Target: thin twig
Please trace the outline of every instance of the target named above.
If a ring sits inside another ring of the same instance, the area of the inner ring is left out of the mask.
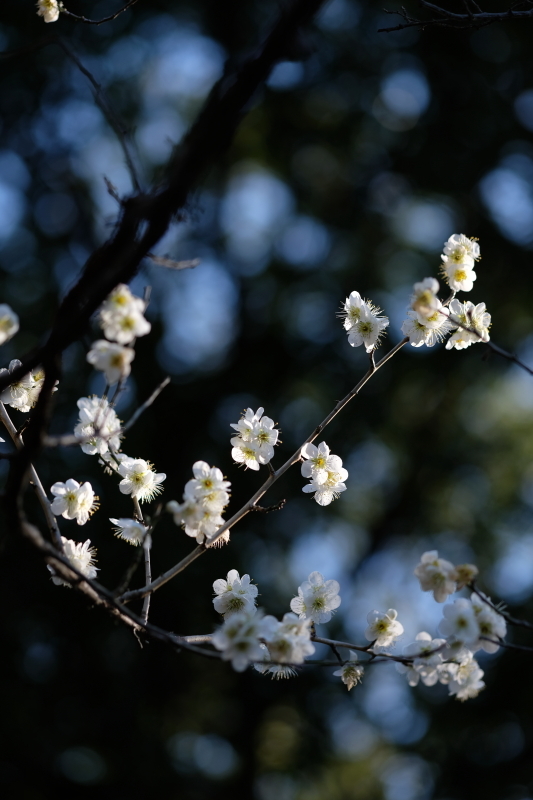
[[[82,63],[78,57],[70,48],[63,39],[59,38],[55,41],[89,81],[93,87],[94,91],[93,93],[95,101],[105,115],[119,140],[135,191],[141,193],[141,187],[136,168],[132,157],[127,139],[128,132],[123,126],[105,95],[101,85],[96,80],[92,74]]]
[[[288,460],[277,470],[273,472],[245,505],[238,511],[205,543],[197,547],[186,557],[151,583],[146,585],[140,589],[131,591],[122,596],[122,601],[128,601],[137,597],[143,597],[150,592],[154,592],[186,568],[207,549],[213,546],[224,533],[229,530],[252,510],[257,503],[276,481],[294,464],[300,460],[302,447],[307,443],[314,441],[345,406],[354,398],[373,375],[386,363],[409,341],[407,336],[394,347],[376,364],[372,360],[368,371],[344,399],[338,402],[334,408]]]
[[[405,21],[393,27],[378,29],[378,32],[392,32],[414,27],[422,29],[429,27],[445,27],[457,29],[476,29],[499,22],[517,19],[527,19],[533,17],[533,9],[521,10],[514,10],[519,6],[524,5],[524,1],[515,3],[508,9],[502,12],[483,12],[475,2],[471,3],[477,11],[473,12],[468,9],[466,13],[456,13],[424,0],[420,0],[422,6],[431,10],[439,16],[424,20],[413,17],[408,14],[404,7],[399,10],[390,10],[384,9],[385,13],[399,16]]]
[[[511,625],[524,628],[528,630],[533,630],[533,624],[526,620],[522,620],[514,617],[504,610],[498,608],[488,596],[477,588],[476,582],[472,582],[469,587],[481,600],[498,614],[501,616]]]
[[[83,16],[80,16],[68,11],[63,5],[60,10],[63,15],[76,21],[92,25],[100,25],[114,20],[123,13],[138,2],[138,0],[130,0],[125,6],[115,13],[105,18],[98,20],[89,19]]]
[[[171,378],[167,376],[156,388],[149,397],[132,415],[126,424],[117,431],[110,434],[105,434],[101,431],[95,430],[93,434],[83,437],[79,437],[71,434],[67,434],[60,436],[47,436],[44,440],[45,447],[69,446],[80,445],[88,443],[97,437],[101,438],[105,441],[117,436],[121,436],[131,429],[141,416],[154,402],[164,389],[170,382]]]
[[[35,489],[35,493],[43,511],[47,524],[49,530],[56,547],[62,552],[63,548],[60,531],[55,517],[51,509],[51,505],[49,501],[41,481],[33,465],[30,465],[30,481]],[[0,402],[0,420],[4,425],[16,448],[20,451],[24,445],[22,437],[18,432],[10,417],[4,404]]]
[[[191,269],[196,267],[201,263],[201,259],[197,258],[189,260],[177,261],[171,259],[167,257],[159,256],[152,253],[147,253],[147,257],[151,259],[155,264],[169,269],[178,270]]]

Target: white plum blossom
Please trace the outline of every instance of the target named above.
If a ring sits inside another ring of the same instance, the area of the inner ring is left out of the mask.
[[[348,342],[353,347],[364,345],[367,353],[371,353],[379,344],[379,340],[385,329],[389,324],[389,318],[378,316],[367,306],[362,309],[359,319],[348,331]]]
[[[238,436],[231,437],[232,451],[232,457],[237,463],[241,463],[252,470],[259,470],[260,465],[268,465],[274,454],[274,446],[278,443],[279,431],[275,427],[275,423],[271,418],[262,415],[264,410],[261,406],[256,412],[249,408],[242,414],[238,423],[231,423],[231,427],[238,431]]]
[[[474,609],[470,600],[465,598],[458,598],[454,602],[443,607],[443,618],[440,622],[438,628],[439,633],[452,643],[460,643],[469,647],[479,639],[480,632]]]
[[[120,436],[121,422],[106,398],[94,396],[81,398],[76,402],[79,409],[79,421],[74,430],[74,435],[83,440],[80,445],[83,452],[90,455],[107,453],[109,449],[116,450],[120,447]]]
[[[114,314],[128,308],[132,308],[142,313],[145,309],[146,305],[144,300],[134,295],[126,284],[118,284],[107,297],[100,309],[100,314]]]
[[[141,337],[149,333],[151,329],[151,325],[146,319],[141,312],[134,309],[129,308],[113,314],[103,312],[100,317],[102,329],[106,338],[123,345],[129,344],[137,338]]]
[[[45,23],[50,23],[58,20],[62,3],[55,0],[38,0],[37,5],[37,15],[43,17]]]
[[[448,596],[456,591],[456,574],[454,565],[450,562],[438,557],[438,551],[428,551],[423,554],[420,562],[417,566],[414,571],[415,576],[419,579],[422,591],[432,591],[435,601],[439,603],[445,602]]]
[[[482,649],[489,653],[494,653],[499,649],[499,645],[496,640],[504,638],[507,632],[507,626],[504,617],[493,609],[489,604],[485,602],[475,594],[471,594],[471,599],[472,605],[480,631],[480,639],[475,643],[470,646],[472,650]],[[488,641],[487,637],[494,641]]]
[[[200,499],[210,499],[216,502],[218,497],[223,505],[227,503],[229,496],[227,491],[231,485],[229,481],[225,480],[223,474],[219,468],[215,467],[210,467],[205,461],[197,461],[192,466],[194,478],[188,481],[185,487],[185,491],[188,496]]]
[[[144,540],[145,540],[148,528],[143,524],[135,519],[127,518],[110,518],[110,521],[115,525],[115,535],[132,545],[137,546],[143,544]]]
[[[461,701],[474,698],[485,688],[485,684],[482,680],[484,673],[480,668],[472,653],[468,652],[458,665],[446,665],[453,668],[448,674],[449,679],[444,680],[449,686],[449,694]]]
[[[230,498],[229,490],[231,483],[225,480],[223,474],[218,468],[209,466],[206,462],[198,461],[193,466],[193,472],[194,478],[188,481],[185,487],[182,504],[171,500],[166,507],[169,512],[173,514],[175,524],[184,528],[186,535],[196,538],[199,545],[205,541],[209,547],[209,541],[223,524],[224,520],[221,515]],[[214,546],[220,546],[230,540],[228,530],[214,542]]]
[[[283,617],[282,621],[278,622],[273,616],[265,617],[265,622],[268,626],[263,634],[264,638],[273,661],[288,664],[302,664],[305,657],[314,653],[315,648],[310,639],[312,619],[301,620],[293,613],[288,612]]]
[[[222,652],[222,660],[231,660],[233,668],[237,671],[242,673],[251,662],[262,660],[263,656],[260,639],[269,633],[272,626],[272,617],[263,617],[262,610],[256,611],[252,613],[243,612],[230,615],[221,628],[216,631],[212,638],[213,645]]]
[[[487,312],[485,303],[481,303],[474,305],[470,300],[463,303],[457,300],[453,300],[450,304],[450,323],[453,328],[457,329],[447,342],[446,349],[465,349],[472,344],[486,342],[490,340],[489,330],[491,323],[491,315]],[[466,330],[460,326],[465,326],[473,330]]]
[[[414,347],[419,347],[423,345],[430,347],[443,340],[452,329],[450,322],[445,316],[437,311],[433,312],[439,316],[435,321],[428,319],[424,319],[414,311],[411,310],[407,312],[407,318],[403,323],[401,329],[405,336],[409,338],[410,344]]]
[[[321,573],[315,571],[310,574],[307,581],[304,581],[298,589],[298,596],[292,599],[290,605],[292,611],[299,615],[300,619],[309,619],[317,623],[325,623],[329,622],[333,613],[341,605],[341,599],[339,595],[340,586],[336,580],[325,580]]]
[[[469,238],[462,234],[453,234],[444,244],[444,251],[443,256],[455,263],[465,263],[472,264],[481,258],[480,253],[480,248],[478,242],[475,238]]]
[[[254,614],[256,609],[256,599],[258,592],[257,586],[251,583],[250,575],[246,574],[241,577],[237,570],[230,570],[227,575],[227,579],[218,579],[213,584],[213,590],[217,596],[213,600],[214,607],[217,612],[223,615],[225,620],[233,614],[243,612]]]
[[[338,670],[333,673],[334,676],[341,677],[342,682],[346,685],[349,691],[361,681],[364,674],[364,668],[358,661],[357,653],[351,650],[349,652],[349,660]]]
[[[467,563],[455,566],[455,579],[457,583],[457,591],[472,583],[478,575],[479,573],[477,566]]]
[[[453,234],[444,245],[444,252],[441,256],[442,260],[441,270],[452,291],[471,291],[477,276],[473,269],[476,260],[480,258],[479,246],[476,240],[470,239],[462,234]]]
[[[51,505],[52,512],[56,515],[60,515],[67,519],[76,519],[77,525],[84,525],[92,514],[98,507],[98,499],[95,495],[90,483],[86,482],[82,484],[73,479],[68,479],[65,483],[57,482],[53,484],[50,491],[55,497]]]
[[[348,334],[349,345],[356,347],[364,344],[365,348],[368,353],[372,352],[378,344],[381,335],[389,323],[388,318],[379,316],[381,310],[367,300],[363,300],[358,292],[353,291],[344,303],[344,310],[338,315],[344,318],[344,327]]]
[[[429,277],[420,282],[415,283],[413,289],[413,294],[411,300],[411,309],[425,318],[432,315],[441,305],[437,296],[439,289],[439,283],[434,277]]]
[[[34,407],[37,401],[44,382],[44,372],[40,367],[33,370],[18,381],[7,387],[0,395],[0,401],[11,406],[13,408],[22,412],[28,412]],[[9,373],[13,373],[15,369],[21,366],[21,362],[15,359],[10,362],[9,367]],[[8,373],[8,369],[0,369],[0,375]],[[53,392],[58,391],[54,387]]]
[[[143,459],[136,459],[126,456],[121,459],[118,468],[118,472],[123,478],[119,484],[119,489],[121,493],[130,495],[137,498],[139,502],[145,502],[151,500],[163,491],[160,485],[166,478],[166,474],[162,473],[155,473],[151,464]]]
[[[63,546],[63,553],[75,569],[82,573],[86,577],[90,579],[95,579],[98,569],[94,566],[96,559],[96,549],[90,546],[92,541],[88,540],[82,543],[71,540],[61,537],[61,541]],[[48,569],[52,574],[52,581],[57,585],[64,585],[70,588],[71,584],[57,575],[53,567],[48,564]]]
[[[131,363],[135,356],[135,351],[131,348],[103,340],[98,340],[92,344],[91,350],[87,353],[87,360],[96,369],[104,372],[107,383],[111,385],[128,376],[131,371]]]
[[[303,477],[314,480],[318,484],[325,483],[328,478],[328,472],[338,472],[342,467],[342,460],[337,456],[330,454],[330,449],[325,442],[321,442],[318,447],[311,443],[306,443],[301,450],[301,457],[306,460],[302,464],[301,469],[301,473]]]
[[[289,666],[284,664],[268,664],[272,659],[266,645],[261,644],[261,648],[263,655],[263,660],[254,663],[254,669],[264,675],[266,674],[270,674],[273,680],[287,679],[296,676],[297,674],[296,670]]]
[[[151,325],[143,315],[146,305],[142,299],[133,295],[125,284],[119,284],[108,297],[102,306],[100,312],[100,323],[106,338],[124,345],[132,342],[137,338],[145,335],[151,331]]]
[[[301,490],[306,493],[313,493],[315,501],[320,505],[329,505],[342,492],[346,490],[345,482],[348,476],[348,471],[343,467],[341,458],[331,454],[327,443],[323,442],[317,447],[309,442],[302,447],[301,455],[305,460],[301,467],[302,476],[310,479],[310,483]]]
[[[376,610],[371,611],[367,616],[367,621],[369,624],[364,633],[366,639],[374,643],[374,648],[379,648],[388,647],[394,644],[397,638],[403,634],[404,630],[403,626],[397,620],[397,611],[394,609],[390,609],[386,612],[380,612]]]
[[[439,681],[439,670],[443,662],[443,647],[447,641],[443,639],[433,639],[429,633],[421,632],[416,637],[416,641],[403,648],[403,655],[407,658],[413,658],[412,664],[397,663],[396,668],[398,672],[406,675],[410,686],[416,686],[421,678],[423,683],[428,686],[434,686]]]
[[[9,305],[5,304],[0,304],[0,345],[3,344],[14,336],[18,332],[20,325],[18,315],[13,311]]]
[[[236,463],[242,464],[247,468],[256,471],[260,470],[260,465],[257,454],[257,451],[254,443],[250,441],[246,441],[238,437],[232,437],[230,441],[232,446],[231,456]]]

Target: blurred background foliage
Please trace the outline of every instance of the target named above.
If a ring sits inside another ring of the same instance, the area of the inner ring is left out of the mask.
[[[195,459],[218,465],[233,483],[232,514],[258,486],[264,475],[239,471],[230,456],[230,427],[244,407],[262,405],[284,431],[274,464],[282,463],[366,370],[366,354],[350,348],[335,312],[353,288],[382,306],[392,322],[382,352],[398,341],[412,282],[437,273],[442,243],[453,231],[479,237],[483,256],[470,300],[485,301],[493,317],[493,339],[533,363],[531,256],[533,245],[533,76],[530,23],[512,23],[474,31],[376,32],[395,21],[374,4],[331,0],[252,104],[225,159],[208,175],[156,252],[179,259],[202,258],[197,269],[179,274],[146,262],[131,287],[139,294],[150,284],[152,334],[139,341],[128,392],[121,399],[120,414],[125,419],[167,373],[173,382],[127,437],[123,450],[167,472],[164,499],[179,498]],[[390,664],[369,668],[362,686],[348,694],[330,669],[308,669],[291,681],[273,682],[251,671],[239,676],[229,666],[148,643],[141,649],[132,635],[73,591],[53,586],[35,551],[7,534],[0,564],[3,617],[1,794],[7,799],[163,796],[191,800],[240,796],[257,800],[524,800],[533,796],[530,656],[510,652],[482,659],[488,689],[465,705],[447,698],[446,687],[410,689]],[[348,491],[326,510],[305,497],[297,468],[280,480],[264,500],[289,502],[278,514],[249,516],[232,531],[230,545],[205,555],[153,598],[151,620],[182,634],[210,632],[219,621],[212,607],[212,582],[234,567],[253,576],[267,611],[282,615],[301,581],[315,568],[341,582],[343,603],[326,632],[339,637],[361,637],[368,610],[397,607],[409,642],[421,629],[435,630],[442,609],[420,590],[412,572],[421,552],[435,547],[446,559],[477,562],[487,591],[510,604],[513,613],[533,616],[533,383],[530,377],[478,347],[453,351],[406,347],[329,428],[324,438],[349,468]],[[126,195],[132,189],[117,139],[92,97],[87,80],[56,45],[0,63],[0,234],[1,298],[21,315],[21,332],[3,348],[2,367],[43,340],[64,292],[76,281],[87,255],[112,232],[118,206],[106,190],[104,175]],[[58,31],[106,90],[114,109],[133,131],[145,187],[161,178],[171,147],[183,136],[228,57],[235,63],[260,41],[279,10],[273,0],[143,0],[112,23],[92,28],[64,18],[46,28],[29,0],[3,0],[0,21],[0,47],[12,51]],[[93,482],[102,507],[84,530],[64,520],[63,535],[96,544],[102,583],[116,586],[133,552],[113,536],[108,518],[130,515],[129,504],[93,459],[74,449],[45,452],[37,466],[45,485],[72,477]],[[69,432],[77,419],[76,399],[104,388],[84,358],[97,327],[66,352],[52,431]],[[190,551],[192,542],[166,518],[156,531],[152,557],[155,575]],[[69,11],[99,19],[119,7],[117,1],[68,0]],[[40,511],[28,495],[29,514],[43,527]]]

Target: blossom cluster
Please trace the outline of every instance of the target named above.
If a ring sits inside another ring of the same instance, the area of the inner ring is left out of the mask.
[[[341,458],[330,453],[327,443],[323,442],[316,446],[311,443],[307,443],[302,447],[301,456],[304,460],[301,467],[301,473],[303,477],[310,479],[310,483],[303,487],[302,492],[307,493],[313,493],[314,499],[319,505],[327,506],[343,492],[346,488],[345,482],[348,476],[348,471],[343,467]]]
[[[113,408],[105,397],[92,396],[78,399],[77,404],[79,411],[79,421],[74,429],[74,433],[81,441],[81,448],[84,453],[91,455],[102,455],[108,452],[110,448],[115,451],[120,448],[120,440],[121,422],[118,418]]]
[[[136,339],[149,333],[152,327],[144,316],[146,305],[145,301],[141,298],[134,296],[126,284],[119,284],[104,301],[99,314],[99,321],[106,339],[102,339],[95,341],[87,355],[87,361],[100,371],[104,373],[107,383],[111,385],[125,379],[130,374],[131,368],[131,363],[135,356],[134,348],[126,346],[134,343]]]
[[[4,389],[0,395],[0,401],[21,412],[28,412],[35,406],[44,382],[44,373],[41,367],[33,370],[28,374]],[[0,376],[7,373],[13,373],[21,364],[20,360],[14,359],[9,363],[9,370],[5,369],[0,369]]]
[[[363,300],[357,291],[353,291],[345,301],[343,309],[338,315],[344,319],[344,327],[348,334],[348,343],[354,347],[364,345],[367,353],[371,353],[378,345],[385,328],[389,325],[389,319],[385,316],[380,316],[381,310],[368,300]]]
[[[438,299],[439,283],[434,277],[428,277],[414,285],[410,308],[401,330],[409,339],[411,346],[418,347],[424,345],[430,347],[443,340],[452,332],[445,349],[464,349],[477,342],[486,342],[490,340],[489,329],[492,320],[484,303],[475,304],[470,301],[461,302],[455,298],[456,291],[471,291],[477,276],[473,269],[476,260],[480,259],[480,250],[478,242],[461,234],[454,234],[445,242],[442,255],[441,274],[450,287],[452,295],[444,304]]]
[[[181,504],[176,501],[168,502],[166,508],[173,515],[176,525],[181,526],[187,535],[195,538],[199,544],[205,542],[209,547],[209,541],[224,523],[221,515],[229,501],[230,495],[229,491],[231,483],[225,479],[220,469],[209,466],[205,461],[197,461],[193,466],[193,478],[186,483]],[[214,542],[219,545],[229,541],[229,532],[226,532]]]
[[[56,0],[38,0],[37,5],[37,14],[43,18],[45,23],[50,23],[58,20],[62,4]]]
[[[240,420],[236,423],[231,423],[231,427],[239,434],[231,438],[232,450],[231,455],[235,462],[243,464],[248,468],[254,470],[259,470],[260,466],[268,464],[274,456],[274,446],[278,443],[279,431],[274,427],[276,423],[270,418],[263,415],[264,410],[261,406],[256,412],[249,408],[242,414]]]
[[[291,612],[285,613],[281,621],[272,616],[264,616],[264,612],[256,607],[257,588],[251,581],[249,575],[240,576],[235,569],[228,573],[226,580],[220,579],[214,582],[213,587],[216,596],[213,601],[214,607],[224,617],[225,623],[213,636],[213,644],[222,654],[223,660],[230,660],[235,670],[242,671],[252,663],[256,670],[277,679],[290,677],[296,673],[291,665],[303,664],[305,658],[313,653],[315,648],[311,641],[313,623],[328,622],[341,603],[338,581],[325,579],[319,572],[311,572],[308,579],[298,589],[298,596],[291,601]]]

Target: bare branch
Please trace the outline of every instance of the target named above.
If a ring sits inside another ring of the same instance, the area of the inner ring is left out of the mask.
[[[156,388],[149,397],[133,414],[128,421],[120,430],[110,434],[105,434],[100,430],[95,430],[94,433],[85,437],[79,437],[72,434],[68,434],[61,436],[46,436],[44,439],[44,446],[50,447],[82,445],[91,441],[96,437],[106,440],[123,434],[130,430],[144,412],[154,403],[157,398],[170,382],[171,378],[167,376]],[[105,423],[105,419],[101,422],[101,428]]]
[[[34,488],[36,495],[44,514],[53,541],[61,552],[63,549],[60,531],[58,527],[56,519],[51,509],[51,505],[49,501],[41,481],[33,465],[30,465],[30,481]],[[21,450],[24,444],[21,435],[13,424],[4,404],[0,402],[0,420],[4,425],[8,432],[17,450]],[[11,453],[9,457],[14,457]]]
[[[141,193],[141,188],[135,165],[131,154],[129,145],[127,140],[128,132],[119,119],[116,114],[103,91],[102,87],[96,80],[90,71],[83,65],[78,57],[70,48],[63,39],[59,38],[55,41],[73,62],[92,85],[94,90],[93,94],[96,103],[100,108],[109,122],[118,139],[123,151],[125,159],[135,191]],[[106,181],[109,191],[111,185]]]
[[[123,13],[138,2],[138,0],[130,0],[123,8],[111,15],[105,18],[98,20],[89,19],[83,16],[79,16],[69,11],[63,6],[60,7],[60,10],[63,15],[76,21],[92,25],[100,25],[114,20]]]
[[[155,591],[185,569],[204,552],[214,546],[221,536],[254,509],[257,503],[276,481],[292,466],[300,460],[301,450],[304,445],[315,440],[334,417],[354,398],[373,375],[386,363],[410,340],[406,337],[393,348],[376,364],[372,360],[369,370],[344,399],[338,402],[334,408],[288,460],[278,470],[273,472],[247,503],[228,520],[208,541],[197,547],[186,557],[150,584],[146,585],[140,589],[128,592],[122,596],[121,601],[126,602],[138,597],[144,597],[147,593]]]
[[[384,9],[385,13],[397,15],[405,21],[393,27],[378,29],[378,32],[392,32],[414,27],[422,30],[428,27],[445,27],[457,29],[478,29],[495,23],[518,19],[524,19],[533,18],[533,9],[516,10],[519,6],[532,5],[526,0],[514,3],[504,12],[483,12],[477,3],[471,0],[473,11],[468,7],[468,1],[464,0],[466,13],[457,13],[424,0],[420,0],[421,5],[438,15],[432,18],[424,20],[410,16],[404,7],[396,11]]]
[[[193,269],[201,263],[201,259],[197,258],[192,260],[176,261],[166,257],[156,255],[152,253],[148,253],[147,255],[156,265],[175,270]]]

